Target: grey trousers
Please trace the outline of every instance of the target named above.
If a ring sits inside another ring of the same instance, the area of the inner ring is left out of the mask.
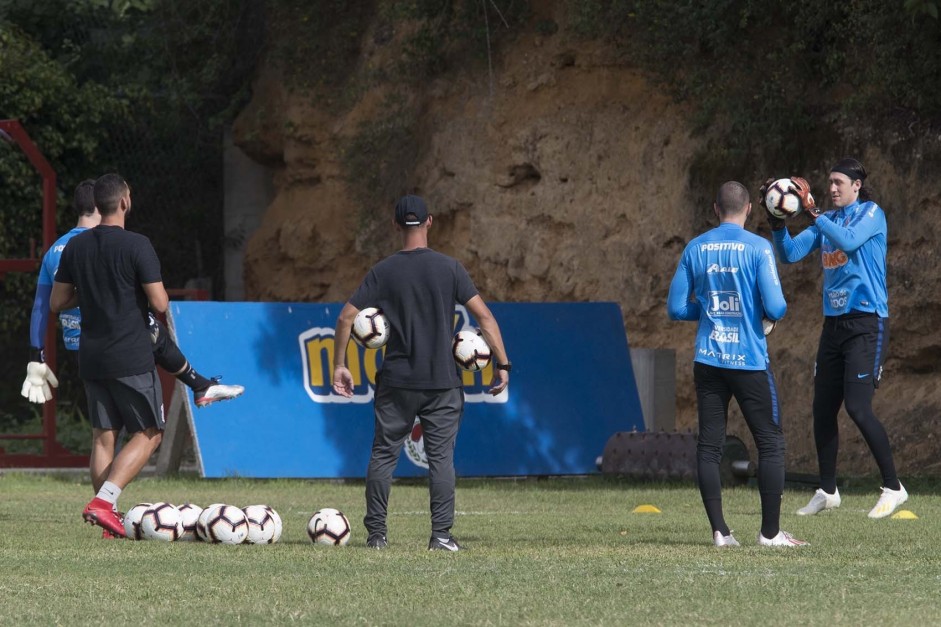
[[[455,495],[454,449],[464,407],[464,388],[436,390],[415,390],[385,386],[378,381],[375,398],[375,433],[366,481],[366,512],[364,524],[369,535],[387,535],[386,522],[389,496],[393,474],[406,438],[410,434],[416,415],[420,420],[423,430],[424,446],[429,466],[429,484],[432,536],[447,537],[453,524]]]

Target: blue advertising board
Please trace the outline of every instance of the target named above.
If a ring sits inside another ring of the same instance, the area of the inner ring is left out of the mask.
[[[204,477],[241,476],[263,478],[364,478],[373,436],[373,397],[376,372],[381,363],[381,351],[364,349],[350,341],[347,358],[356,386],[352,400],[332,392],[333,329],[342,304],[173,302],[169,313],[182,352],[206,376],[224,375],[224,382],[245,385],[244,396],[192,412],[194,441]],[[492,365],[477,373],[463,372],[467,403],[454,457],[459,476],[505,476],[583,474],[597,472],[596,461],[613,432],[645,429],[619,306],[614,303],[490,303],[514,365],[508,389],[494,398],[486,393],[493,375]],[[416,425],[403,450],[396,476],[424,476],[426,472],[420,425]],[[455,311],[456,331],[475,324],[462,306]]]

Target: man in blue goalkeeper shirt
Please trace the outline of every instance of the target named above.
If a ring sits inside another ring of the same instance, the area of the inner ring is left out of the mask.
[[[786,306],[769,241],[745,230],[744,225],[751,209],[748,191],[741,183],[730,181],[720,187],[713,207],[721,225],[694,239],[686,246],[670,286],[667,311],[671,320],[698,321],[693,373],[696,388],[699,430],[697,446],[697,468],[700,491],[717,547],[739,546],[723,516],[719,465],[723,452],[730,399],[734,396],[754,438],[758,451],[758,478],[762,515],[758,544],[764,546],[796,547],[807,544],[779,528],[779,521],[784,482],[784,439],[774,378],[769,363],[763,320],[777,321],[786,313]]]
[[[887,432],[872,410],[872,399],[880,382],[888,345],[888,295],[886,281],[887,231],[885,212],[871,199],[871,190],[864,184],[868,174],[858,159],[846,158],[834,165],[828,177],[829,194],[834,209],[823,213],[816,205],[806,180],[792,177],[804,210],[815,223],[792,239],[782,220],[770,219],[775,251],[784,263],[795,263],[819,248],[823,275],[823,307],[824,321],[815,362],[813,411],[815,444],[817,449],[821,485],[807,505],[798,511],[798,515],[812,515],[840,506],[841,498],[835,482],[838,447],[838,413],[842,405],[865,438],[880,471],[883,486],[881,496],[867,516],[878,519],[887,517],[908,499],[908,493],[899,481]]]
[[[49,313],[49,297],[62,254],[67,244],[74,236],[99,225],[101,218],[94,201],[94,180],[89,179],[81,182],[76,188],[73,200],[74,207],[79,214],[77,225],[56,241],[43,257],[30,322],[30,359],[27,369],[27,376],[21,391],[23,396],[36,403],[44,403],[52,398],[50,387],[58,387],[58,382],[54,374],[44,362],[44,345]],[[197,407],[204,407],[215,402],[239,396],[245,389],[240,385],[221,385],[217,379],[206,379],[193,369],[172,339],[166,327],[151,315],[149,331],[153,340],[154,356],[156,363],[192,389]],[[80,310],[76,307],[59,313],[59,317],[62,328],[64,347],[71,352],[79,351],[81,316]]]

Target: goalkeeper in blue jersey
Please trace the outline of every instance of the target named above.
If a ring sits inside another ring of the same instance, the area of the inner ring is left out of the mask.
[[[813,224],[792,239],[782,220],[770,217],[775,251],[784,263],[795,263],[819,248],[823,275],[823,309],[824,321],[815,362],[813,411],[815,440],[820,474],[820,486],[807,505],[796,512],[801,515],[813,515],[842,504],[836,483],[836,467],[838,448],[838,413],[842,405],[865,438],[879,468],[883,487],[879,500],[868,514],[869,518],[883,518],[892,514],[909,496],[898,479],[887,432],[872,410],[872,399],[880,381],[888,346],[889,328],[886,279],[887,227],[885,212],[871,199],[871,190],[864,184],[868,173],[858,160],[846,157],[834,165],[828,177],[829,194],[834,210],[823,212],[816,205],[806,180],[796,177],[791,179],[797,186],[803,209],[814,220]]]
[[[716,547],[739,546],[723,516],[719,466],[724,446],[729,404],[734,396],[754,438],[758,452],[758,480],[762,513],[758,544],[762,546],[796,547],[807,544],[779,528],[779,521],[784,482],[784,440],[778,396],[769,362],[763,320],[776,321],[785,315],[786,306],[769,241],[743,229],[751,208],[748,191],[741,183],[730,181],[720,187],[713,208],[721,224],[691,241],[684,250],[669,290],[668,311],[670,319],[698,322],[693,371],[697,397],[698,420],[697,469],[700,490]]]
[[[51,387],[58,387],[57,377],[44,361],[45,334],[50,310],[49,301],[55,276],[63,250],[72,238],[85,230],[98,226],[101,218],[94,201],[94,180],[81,181],[75,190],[73,204],[79,215],[77,226],[56,241],[43,257],[30,322],[30,355],[26,377],[21,390],[23,396],[36,403],[44,403],[52,398]],[[207,379],[194,370],[170,336],[166,327],[151,315],[149,329],[153,342],[155,362],[192,389],[197,407],[203,407],[215,402],[239,396],[245,389],[239,385],[222,385],[217,378]],[[65,349],[71,352],[78,351],[81,331],[81,313],[77,307],[59,313]]]

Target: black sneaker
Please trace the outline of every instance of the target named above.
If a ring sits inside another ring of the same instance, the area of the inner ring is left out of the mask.
[[[385,535],[375,534],[368,537],[366,544],[367,548],[381,549],[386,548],[388,544],[387,539]]]
[[[449,535],[449,536],[442,538],[432,536],[429,542],[428,550],[444,550],[454,552],[461,550],[461,547],[453,536]]]

